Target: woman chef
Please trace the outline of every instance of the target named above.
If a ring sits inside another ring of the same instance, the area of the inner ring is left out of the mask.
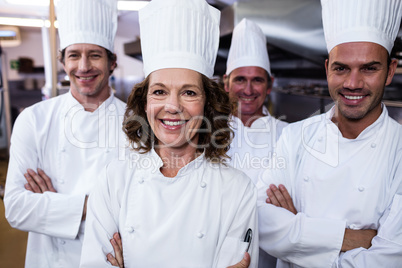
[[[247,249],[251,257],[250,267],[257,267],[258,251],[258,237],[256,209],[256,193],[252,181],[243,173],[224,164],[231,133],[228,124],[230,106],[227,94],[211,78],[218,48],[220,12],[202,0],[153,0],[139,12],[142,50],[146,79],[135,86],[128,100],[124,129],[133,147],[142,154],[132,153],[130,159],[112,161],[106,168],[105,177],[89,198],[86,230],[80,267],[106,267],[110,265],[105,256],[114,251],[110,241],[115,232],[120,232],[125,267],[226,267],[240,261]],[[254,235],[250,242],[243,242],[249,228]]]

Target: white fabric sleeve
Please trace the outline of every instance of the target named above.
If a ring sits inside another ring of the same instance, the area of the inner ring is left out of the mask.
[[[24,110],[19,116],[15,122],[11,138],[10,157],[6,182],[4,202],[6,213],[6,217],[11,226],[20,230],[39,233],[51,236],[69,239],[73,239],[77,236],[81,222],[85,199],[85,195],[68,195],[50,192],[46,192],[42,194],[37,193],[33,193],[25,189],[24,186],[27,182],[24,176],[28,168],[35,170],[40,166],[38,154],[38,140],[35,121],[33,114]]]
[[[400,267],[402,262],[402,195],[396,194],[391,205],[380,219],[380,226],[378,230],[377,236],[374,237],[372,241],[372,245],[369,249],[361,248],[354,249],[346,252],[339,257],[339,267]]]
[[[258,208],[259,215],[260,247],[269,254],[278,258],[284,261],[293,263],[303,267],[331,267],[338,256],[342,244],[345,227],[345,222],[328,219],[310,218],[301,212],[295,215],[285,209],[266,204]]]
[[[214,263],[214,267],[225,268],[231,265],[233,265],[241,261],[245,253],[249,243],[244,242],[245,234],[249,228],[252,230],[253,234],[250,246],[248,252],[251,258],[250,268],[254,268],[258,267],[258,258],[259,254],[258,239],[258,222],[256,205],[257,195],[256,189],[250,178],[248,185],[244,190],[242,198],[239,204],[237,204],[236,214],[232,221],[229,229],[220,249],[215,257]]]
[[[257,184],[258,194],[258,207],[260,248],[267,252],[267,253],[284,261],[293,263],[303,267],[331,267],[337,258],[341,248],[346,225],[346,221],[320,218],[311,218],[300,212],[296,215],[285,209],[266,203],[267,196],[266,191],[270,184],[284,184],[291,196],[294,191],[291,177],[297,163],[294,163],[296,155],[291,149],[298,147],[288,145],[289,127],[285,129],[277,144],[275,157],[285,159],[286,165],[281,167],[274,167],[261,173]]]
[[[112,196],[110,187],[107,176],[107,171],[105,171],[100,178],[99,183],[92,191],[88,201],[88,206],[85,230],[85,234],[83,244],[81,256],[80,267],[112,267],[112,265],[108,262],[106,257],[108,253],[112,253],[113,256],[115,256],[113,248],[110,241],[112,238],[114,233],[119,232],[117,219],[119,210],[116,204],[118,203],[117,196]]]
[[[402,261],[402,185],[401,181],[402,175],[402,152],[400,149],[396,157],[395,157],[393,170],[391,177],[393,178],[391,186],[387,193],[394,196],[391,199],[390,204],[379,220],[379,225],[376,236],[372,239],[372,245],[369,249],[361,248],[354,249],[346,252],[339,257],[338,263],[338,267],[401,267]]]

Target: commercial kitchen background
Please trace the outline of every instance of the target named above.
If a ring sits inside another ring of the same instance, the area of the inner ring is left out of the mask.
[[[222,11],[220,46],[215,71],[218,81],[225,72],[227,56],[233,28],[242,18],[246,17],[258,23],[267,37],[267,47],[269,51],[272,72],[275,78],[274,89],[266,103],[274,116],[289,122],[300,120],[317,113],[325,112],[332,104],[328,91],[325,76],[324,61],[327,55],[322,26],[320,0],[208,0],[209,3]],[[23,109],[51,95],[48,81],[50,49],[49,27],[33,27],[34,22],[49,20],[49,7],[40,6],[41,0],[29,1],[22,5],[9,3],[13,1],[20,2],[24,0],[0,0],[0,31],[1,65],[0,140],[0,196],[5,182],[8,157],[9,136],[14,120]],[[115,49],[118,59],[118,67],[114,72],[110,82],[115,91],[116,96],[125,101],[135,83],[145,78],[142,70],[141,51],[139,37],[138,11],[119,10],[119,24],[115,42]],[[4,217],[4,206],[0,205],[0,267],[23,267],[27,234],[11,228]],[[400,61],[394,81],[386,90],[384,98],[391,116],[402,124],[402,61]],[[56,94],[64,94],[68,89],[68,81],[61,65],[57,62],[57,87]],[[392,54],[394,58],[402,59],[402,33],[400,30]],[[12,27],[6,22],[7,18],[18,18],[17,24],[28,18],[38,20],[29,22],[29,26],[15,26],[16,22],[11,22]],[[141,1],[119,1],[119,4],[133,4]],[[16,31],[16,35],[4,36],[10,29]],[[58,49],[58,36],[55,45]],[[50,0],[44,0],[45,5]]]

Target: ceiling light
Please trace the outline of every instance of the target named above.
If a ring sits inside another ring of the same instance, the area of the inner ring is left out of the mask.
[[[10,4],[18,5],[33,6],[48,6],[49,4],[49,0],[37,0],[33,1],[31,0],[5,0]]]
[[[0,17],[0,25],[20,26],[27,27],[42,27],[44,26],[49,28],[51,24],[49,20],[35,19],[22,18],[6,17]],[[55,21],[55,28],[58,28],[58,21]]]
[[[149,2],[147,1],[118,1],[118,10],[135,11],[137,11],[146,6]]]
[[[21,40],[19,28],[14,26],[0,26],[0,43],[2,47],[13,47],[17,46],[21,44]]]
[[[118,10],[135,11],[137,11],[145,6],[150,2],[148,1],[118,1]],[[34,0],[36,1],[28,0],[5,0],[10,4],[18,5],[31,6],[40,6],[44,7],[49,6],[49,0]],[[56,6],[58,0],[54,0]]]
[[[36,27],[42,27],[46,25],[46,24],[45,20],[39,19],[32,19],[22,18],[4,17],[0,17],[0,25],[10,25],[17,26]],[[48,25],[50,25],[50,22],[48,22]]]
[[[0,30],[0,39],[3,38],[13,38],[18,35],[17,34],[15,31],[14,31],[6,29],[5,30],[1,29]]]

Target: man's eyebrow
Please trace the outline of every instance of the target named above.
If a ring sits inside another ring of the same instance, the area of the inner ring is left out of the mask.
[[[89,55],[91,53],[102,53],[102,50],[98,49],[100,50],[97,49],[93,49],[88,51]],[[66,51],[66,53],[81,53],[81,51],[77,49],[74,49]]]
[[[378,61],[373,61],[366,63],[362,64],[362,66],[368,67],[370,66],[377,65],[381,65],[382,63]],[[338,62],[336,61],[332,63],[331,66],[335,66],[333,65],[344,67],[348,66],[348,65],[341,62]]]
[[[348,65],[341,62],[336,61],[332,63],[331,66],[334,66],[335,65],[344,67]]]
[[[89,53],[102,53],[102,50],[100,49],[92,49],[94,50],[89,50]]]
[[[367,67],[375,65],[382,65],[382,63],[377,61],[373,61],[365,64],[362,65],[366,67]]]

